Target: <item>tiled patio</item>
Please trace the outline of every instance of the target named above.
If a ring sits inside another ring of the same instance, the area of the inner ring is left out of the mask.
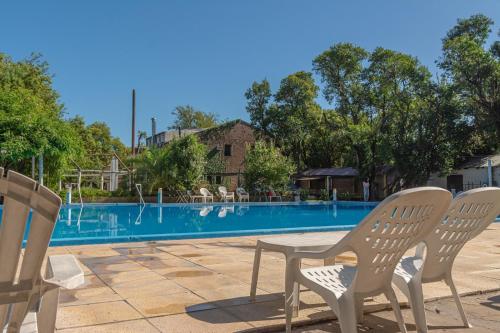
[[[248,299],[255,242],[258,237],[207,239],[58,247],[50,248],[49,254],[73,253],[79,260],[85,272],[85,286],[76,290],[62,291],[57,322],[58,333],[83,332],[234,332],[268,330],[280,331],[284,325],[283,302],[284,278],[284,261],[281,254],[266,252],[262,255],[257,301],[253,303]],[[500,224],[494,224],[465,248],[455,265],[454,278],[461,294],[500,289]],[[332,313],[319,297],[308,291],[301,292],[301,312],[294,321],[303,324],[313,324],[332,317]],[[449,295],[449,288],[440,284],[425,285],[425,296],[432,299]],[[381,297],[370,301],[367,308],[371,311],[387,307],[386,299]],[[321,262],[305,261],[303,265],[319,265]],[[347,255],[337,260],[352,261],[353,257]]]

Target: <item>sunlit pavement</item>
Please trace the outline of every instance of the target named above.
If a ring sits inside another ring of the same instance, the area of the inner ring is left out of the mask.
[[[61,292],[59,313],[56,326],[59,332],[233,332],[258,331],[281,331],[284,323],[283,303],[284,277],[284,258],[278,253],[265,252],[262,256],[257,298],[255,302],[250,302],[249,293],[255,242],[258,237],[229,238],[133,243],[56,247],[49,249],[49,254],[72,253],[78,258],[85,272],[85,285],[79,289]],[[467,245],[455,263],[454,276],[460,294],[474,294],[487,291],[497,291],[486,295],[465,297],[465,309],[470,313],[473,329],[463,329],[452,300],[444,299],[427,304],[431,331],[468,332],[494,332],[493,327],[500,326],[500,306],[499,302],[500,278],[500,224],[496,223]],[[302,291],[299,317],[293,320],[298,326],[296,332],[339,332],[337,324],[329,319],[334,315],[319,297],[310,291]],[[398,332],[392,311],[379,311],[388,308],[387,300],[382,296],[367,302],[366,311],[378,313],[366,315],[366,322],[358,328],[362,332]],[[447,285],[436,283],[424,285],[424,296],[430,300],[450,296]],[[405,309],[405,317],[410,331],[415,329],[410,311]],[[321,261],[305,260],[302,266],[321,265]],[[338,261],[355,261],[352,255],[347,254]],[[406,303],[406,299],[399,293],[400,302]]]

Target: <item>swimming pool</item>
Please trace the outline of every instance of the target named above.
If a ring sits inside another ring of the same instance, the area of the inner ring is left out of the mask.
[[[372,210],[376,203],[349,202],[340,202],[334,205],[330,203],[278,203],[222,204],[165,204],[161,205],[153,204],[140,205],[134,204],[92,204],[63,206],[52,237],[51,245],[68,245],[157,240],[217,237],[312,231],[328,231],[350,229]]]

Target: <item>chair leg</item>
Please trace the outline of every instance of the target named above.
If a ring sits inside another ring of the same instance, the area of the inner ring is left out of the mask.
[[[55,332],[55,327],[59,296],[59,288],[56,288],[45,293],[42,299],[41,304],[40,310],[37,314],[37,324],[39,333],[51,333]]]
[[[294,309],[298,309],[298,304],[294,304],[296,302],[298,303],[298,290],[296,294],[296,285],[298,288],[298,283],[295,282],[294,273],[296,269],[297,265],[300,265],[297,259],[288,260],[288,257],[286,261],[285,278],[285,304],[286,326],[286,332],[290,333],[291,331],[292,318],[294,313]]]
[[[364,318],[363,308],[364,302],[364,298],[359,296],[356,296],[355,299],[355,303],[356,319],[358,323],[362,323]]]
[[[422,333],[427,333],[428,329],[426,319],[422,285],[420,281],[412,280],[407,284],[409,295],[408,294],[411,308],[415,321],[417,332]]]
[[[300,300],[300,285],[298,282],[294,281],[293,286],[293,298],[292,307],[293,305],[292,312],[292,316],[294,317],[298,317],[299,308]],[[301,266],[301,261],[299,260],[294,260],[289,263],[287,259],[287,265],[291,265],[290,268],[295,271],[299,270]]]
[[[340,297],[337,311],[339,326],[340,324],[340,329],[342,333],[357,333],[357,327],[356,312],[355,301],[353,297]]]
[[[293,286],[293,281],[290,275],[289,269],[287,264],[286,268],[285,279],[285,305],[286,327],[286,333],[290,333],[291,332],[291,328],[293,312],[292,300]]]
[[[463,322],[464,326],[467,327],[471,328],[472,326],[468,320],[468,319],[462,305],[459,295],[452,279],[450,275],[449,279],[448,277],[445,282],[449,286],[455,301],[457,307]]]
[[[256,296],[256,292],[258,277],[260,265],[260,261],[262,249],[259,243],[257,243],[255,251],[254,259],[254,263],[253,267],[252,276],[251,286],[250,297],[251,300],[255,300]]]
[[[402,314],[396,295],[391,286],[385,293],[386,298],[390,301],[392,307],[401,332],[403,333],[407,333],[407,332]]]

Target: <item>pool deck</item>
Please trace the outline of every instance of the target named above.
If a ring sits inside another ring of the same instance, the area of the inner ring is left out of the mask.
[[[262,254],[258,294],[255,303],[248,299],[256,239],[266,236],[226,238],[185,240],[56,247],[49,248],[48,255],[70,253],[76,256],[85,272],[85,285],[76,290],[62,291],[56,327],[59,333],[94,332],[233,332],[282,331],[284,322],[283,306],[284,274],[284,258],[278,253],[266,252]],[[454,278],[460,294],[474,294],[490,291],[495,295],[500,294],[500,224],[496,223],[467,245],[455,262]],[[305,290],[301,294],[301,310],[293,322],[302,325],[319,325],[334,316],[319,296]],[[433,300],[451,295],[445,284],[435,283],[424,285],[425,299]],[[444,331],[457,332],[456,328],[461,324],[457,313],[435,323]],[[382,295],[367,303],[367,311],[371,312],[389,308],[386,300]],[[370,319],[374,327],[381,324],[380,320],[394,320],[390,313],[381,319]],[[302,266],[317,266],[323,263],[307,259]],[[315,326],[301,326],[300,332],[317,331]],[[413,326],[411,315],[405,315],[410,332]],[[353,257],[347,255],[337,260],[352,261]],[[406,299],[398,294],[400,301],[406,304]],[[429,325],[433,324],[434,317],[429,317]],[[491,319],[500,322],[499,315]]]

